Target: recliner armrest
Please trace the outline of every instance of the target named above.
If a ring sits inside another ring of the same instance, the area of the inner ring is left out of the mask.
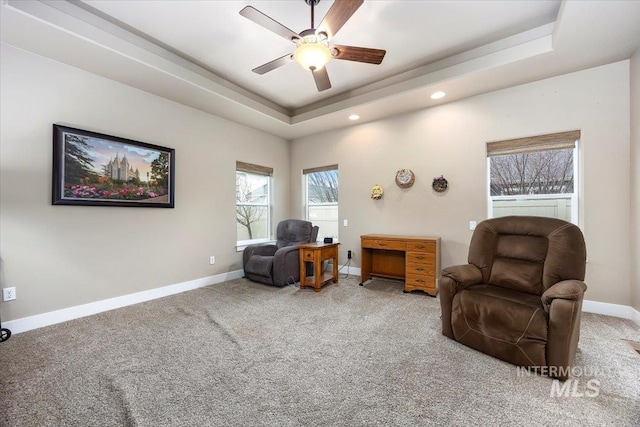
[[[244,249],[243,254],[243,269],[245,268],[248,261],[250,257],[254,255],[269,256],[274,256],[277,250],[277,246],[274,244],[257,244],[249,245]]]
[[[275,252],[273,260],[273,279],[275,284],[279,284],[281,285],[293,283],[299,281],[299,273],[300,269],[299,262],[299,250],[298,245],[292,245],[290,246],[282,247]]]
[[[472,285],[478,284],[482,283],[482,272],[478,267],[472,264],[467,264],[448,267],[443,269],[439,284],[440,288],[440,300],[442,312],[442,334],[454,340],[456,339],[453,332],[451,320],[453,299],[458,292]]]
[[[541,297],[544,309],[548,312],[551,304],[553,300],[558,299],[578,301],[582,299],[587,287],[584,282],[577,280],[565,280],[557,283],[552,286],[543,293]]]
[[[482,282],[482,273],[479,268],[472,264],[465,264],[456,266],[448,267],[442,270],[442,276],[452,279],[456,284],[456,289],[460,290],[472,285],[479,284]]]
[[[541,297],[544,309],[548,314],[548,325],[546,355],[547,365],[558,367],[558,374],[554,376],[561,380],[566,380],[569,376],[569,369],[574,359],[580,335],[580,323],[583,295],[587,288],[585,283],[579,280],[565,280],[557,283],[545,291]]]

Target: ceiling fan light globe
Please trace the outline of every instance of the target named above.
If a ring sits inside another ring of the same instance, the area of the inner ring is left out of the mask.
[[[293,55],[294,60],[304,67],[305,69],[313,71],[320,69],[326,65],[332,57],[328,45],[326,38],[314,36],[306,36],[298,40],[296,49]]]

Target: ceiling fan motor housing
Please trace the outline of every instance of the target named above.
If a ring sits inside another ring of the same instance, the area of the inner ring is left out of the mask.
[[[297,47],[293,55],[294,60],[302,65],[303,67],[312,71],[320,69],[332,58],[326,33],[322,32],[316,33],[315,29],[309,29],[300,33],[300,38],[296,40]]]

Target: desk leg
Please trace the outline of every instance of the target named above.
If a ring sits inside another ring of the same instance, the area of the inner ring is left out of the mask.
[[[363,286],[365,282],[371,278],[372,258],[372,250],[367,248],[362,248],[361,253],[362,258],[361,267],[361,281],[360,286]]]
[[[332,258],[333,260],[333,283],[337,283],[338,281],[338,256],[336,252]],[[336,251],[337,252],[337,248]]]

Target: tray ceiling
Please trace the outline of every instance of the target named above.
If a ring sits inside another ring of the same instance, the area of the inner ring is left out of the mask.
[[[188,105],[289,139],[315,132],[350,125],[346,117],[354,111],[367,121],[535,80],[628,58],[640,45],[640,1],[565,1],[554,0],[484,1],[434,1],[366,0],[333,39],[334,43],[383,49],[388,51],[381,66],[332,59],[326,67],[334,87],[318,93],[310,72],[293,62],[261,76],[250,70],[282,55],[293,52],[295,45],[241,16],[238,11],[249,4],[297,33],[310,27],[310,9],[303,0],[267,1],[123,1],[101,0],[67,1],[2,1],[2,41]],[[331,6],[332,0],[321,0],[315,11],[317,24]],[[428,98],[434,90],[444,90],[448,95],[438,102]]]

